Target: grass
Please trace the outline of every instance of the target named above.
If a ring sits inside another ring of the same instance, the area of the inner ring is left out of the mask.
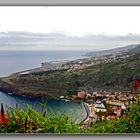
[[[54,113],[50,114],[48,114],[46,109],[42,109],[40,112],[36,112],[31,106],[27,105],[26,109],[22,109],[17,107],[18,106],[14,107],[8,109],[6,117],[6,125],[5,127],[3,123],[0,123],[0,133],[37,133],[58,134],[99,134],[110,133],[108,134],[117,133],[140,133],[140,97],[138,94],[137,96],[137,100],[132,104],[130,104],[129,109],[121,118],[117,118],[108,120],[107,119],[101,120],[99,120],[94,124],[87,128],[80,128],[79,125],[72,122],[70,118],[63,114],[58,115]]]
[[[50,115],[47,114],[47,111],[37,112],[32,108],[29,106],[27,106],[26,109],[22,109],[17,107],[9,108],[7,112],[7,123],[5,128],[3,124],[0,124],[0,133],[77,133],[79,132],[79,128],[78,125],[74,124],[65,114],[57,115],[54,113]]]

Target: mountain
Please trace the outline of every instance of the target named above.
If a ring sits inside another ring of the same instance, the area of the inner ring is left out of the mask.
[[[86,53],[85,56],[93,56],[94,57],[101,56],[114,54],[118,54],[122,53],[122,56],[124,54],[128,54],[139,53],[140,51],[140,44],[133,44],[135,45],[130,45],[123,47],[112,49],[100,51],[97,51]]]

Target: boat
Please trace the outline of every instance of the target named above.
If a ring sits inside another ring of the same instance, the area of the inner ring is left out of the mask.
[[[66,99],[65,99],[66,102],[70,101]]]
[[[9,92],[8,91],[8,95],[13,95],[13,93]]]

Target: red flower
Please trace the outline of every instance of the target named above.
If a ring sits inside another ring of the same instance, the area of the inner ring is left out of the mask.
[[[134,80],[133,83],[134,88],[137,88],[138,86],[138,80]]]
[[[1,102],[1,106],[0,119],[0,123],[4,124],[4,127],[6,127],[6,113],[5,115],[3,104]]]
[[[138,80],[134,80],[133,83],[133,84],[135,91],[135,95],[137,92],[138,84]]]
[[[128,116],[123,116],[123,118],[128,118]]]

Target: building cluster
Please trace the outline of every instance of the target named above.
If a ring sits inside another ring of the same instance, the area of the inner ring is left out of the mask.
[[[117,62],[127,58],[131,56],[129,55],[120,55],[113,54],[105,56],[92,57],[80,59],[68,62],[69,63],[64,64],[65,68],[67,68],[70,72],[70,70],[81,69],[88,67],[93,66],[100,64],[106,64],[112,62]]]
[[[84,91],[78,91],[76,95],[72,95],[71,99],[74,100],[79,100],[83,101],[88,104],[89,108],[89,113],[91,118],[96,115],[97,115],[97,119],[103,119],[118,118],[122,116],[128,108],[129,104],[136,100],[135,95],[136,94],[130,93],[114,92],[104,91],[100,91],[96,92],[88,93]]]
[[[64,60],[60,61],[55,61],[45,62],[41,63],[41,67],[36,68],[22,71],[21,72],[13,73],[13,75],[24,75],[26,74],[39,72],[46,71],[71,71],[79,69],[83,69],[88,67],[93,66],[100,64],[105,64],[113,62],[118,62],[122,60],[126,59],[131,56],[135,54],[131,54],[131,55],[122,51],[118,52],[116,52],[109,54],[105,54],[93,57],[88,57],[84,58],[71,61]]]
[[[61,70],[67,70],[67,68],[62,65],[66,62],[60,61],[50,61],[52,62],[47,62],[41,63],[41,67],[42,71],[48,71]]]
[[[42,66],[41,67],[43,71],[59,70],[66,70],[70,71],[78,69],[82,69],[88,67],[100,64],[104,64],[112,62],[117,62],[123,59],[125,59],[131,56],[127,54],[128,55],[112,54],[111,54],[109,55],[100,56],[96,57],[92,57],[84,58],[66,62],[60,63],[62,62],[48,62],[42,63]]]

